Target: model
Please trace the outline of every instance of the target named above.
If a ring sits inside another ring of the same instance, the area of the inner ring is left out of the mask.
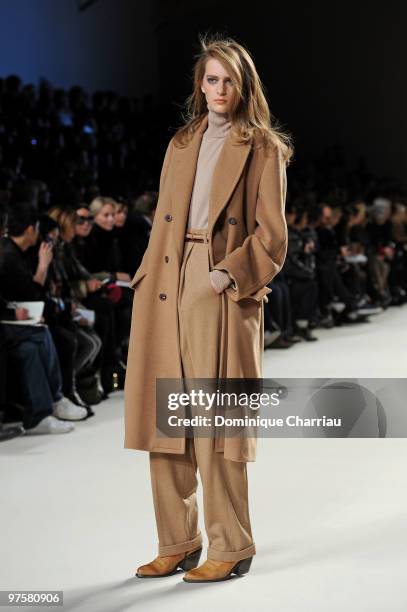
[[[287,229],[284,212],[287,186],[286,167],[293,153],[290,138],[279,127],[271,125],[271,116],[257,71],[249,53],[235,40],[200,37],[201,50],[194,67],[194,89],[187,102],[188,120],[169,142],[161,172],[158,203],[147,250],[131,284],[135,291],[125,387],[125,448],[149,451],[153,499],[158,536],[158,557],[137,569],[137,577],[162,577],[176,573],[179,568],[187,571],[183,579],[187,582],[212,582],[247,573],[256,551],[249,516],[247,470],[246,462],[256,459],[256,437],[232,436],[181,437],[158,435],[156,424],[156,379],[219,378],[262,378],[264,302],[271,289],[266,286],[281,269],[287,253]],[[198,567],[203,542],[198,523],[197,492],[197,469],[200,474],[203,489],[205,526],[208,540],[207,560]]]

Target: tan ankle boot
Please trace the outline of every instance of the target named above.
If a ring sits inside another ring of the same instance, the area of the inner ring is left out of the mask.
[[[187,572],[183,578],[184,581],[189,582],[208,582],[223,581],[232,578],[232,574],[236,574],[240,576],[248,572],[252,561],[252,557],[238,561],[229,562],[217,561],[208,558],[203,565]]]
[[[202,550],[202,546],[197,549],[169,556],[158,556],[153,561],[138,568],[135,575],[141,578],[151,578],[162,577],[172,575],[177,572],[178,567],[184,570],[189,570],[196,567],[198,564]]]

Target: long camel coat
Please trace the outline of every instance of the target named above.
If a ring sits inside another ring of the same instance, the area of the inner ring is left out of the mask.
[[[214,171],[208,213],[209,255],[211,269],[227,270],[235,282],[236,288],[229,287],[221,294],[222,304],[221,349],[219,378],[262,378],[264,319],[264,302],[271,289],[266,286],[281,269],[287,253],[287,229],[284,211],[287,187],[286,166],[280,145],[276,144],[266,152],[257,135],[247,144],[238,144],[231,130],[226,137]],[[160,179],[159,198],[147,249],[130,286],[135,289],[125,385],[125,433],[124,448],[181,454],[185,452],[185,438],[156,435],[156,378],[183,379],[179,341],[177,299],[188,212],[201,140],[208,123],[208,116],[204,115],[188,145],[178,147],[172,138],[166,151]],[[256,461],[257,437],[221,436],[215,437],[215,448],[228,459],[236,461]]]

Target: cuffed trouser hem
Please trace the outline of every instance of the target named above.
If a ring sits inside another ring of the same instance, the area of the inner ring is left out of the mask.
[[[231,552],[225,551],[220,551],[209,547],[207,554],[207,559],[211,559],[217,561],[223,561],[227,562],[238,561],[255,555],[256,553],[255,544],[252,545],[242,550],[238,551]]]
[[[190,551],[201,546],[203,541],[201,531],[196,537],[190,540],[177,544],[165,546],[159,546],[159,556],[169,556],[178,554],[184,552]]]

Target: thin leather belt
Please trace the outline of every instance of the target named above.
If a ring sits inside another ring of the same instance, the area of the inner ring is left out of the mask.
[[[189,242],[191,241],[196,242],[201,242],[208,243],[208,238],[206,230],[195,230],[191,231],[186,231],[184,241]]]

